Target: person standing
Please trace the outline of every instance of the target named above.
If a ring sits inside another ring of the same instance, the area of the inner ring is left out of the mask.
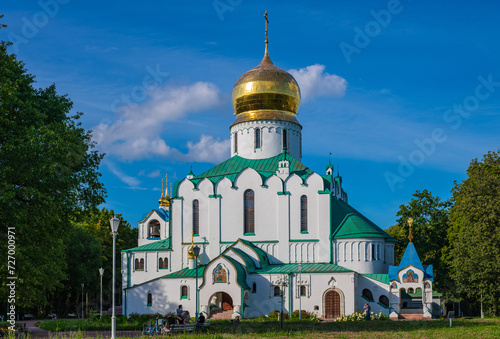
[[[366,315],[366,320],[368,320],[369,322],[370,318],[370,314],[371,308],[369,304],[367,303],[365,303],[364,308]]]

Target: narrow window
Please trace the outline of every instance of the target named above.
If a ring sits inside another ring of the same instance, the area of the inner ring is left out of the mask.
[[[152,306],[152,293],[150,292],[148,292],[147,297],[147,306]]]
[[[160,236],[160,222],[156,220],[152,220],[149,224],[149,238],[159,238]]]
[[[167,269],[168,267],[168,258],[160,258],[159,261],[159,268],[162,269]]]
[[[284,129],[283,132],[283,137],[282,141],[283,145],[283,148],[287,148],[287,130]]]
[[[363,289],[362,294],[363,297],[366,297],[364,298],[370,301],[373,301],[373,296],[372,292],[368,289]]]
[[[261,148],[261,131],[258,127],[255,131],[255,148],[257,149]]]
[[[144,263],[145,263],[144,259],[140,259],[140,263],[139,266],[141,270],[144,270]]]
[[[136,257],[134,266],[135,270],[136,270],[140,269],[140,265],[139,258],[138,260]]]
[[[188,297],[188,287],[184,285],[184,286],[181,287],[181,299],[187,299]]]
[[[307,215],[307,197],[308,196],[305,195],[301,196],[300,204],[301,212],[300,216],[301,224],[301,230],[300,228],[301,233],[306,233],[308,232]]]
[[[256,293],[256,287],[257,289],[256,285],[255,281],[252,285],[252,293]]]
[[[374,244],[372,244],[372,260],[376,260],[376,248]]]
[[[254,194],[253,190],[250,190],[250,189],[245,191],[244,196],[244,233],[247,234],[253,234],[255,230],[254,227]]]
[[[238,135],[236,131],[234,134],[234,153],[237,153],[238,151]]]
[[[306,286],[301,285],[300,288],[300,295],[302,296],[306,296]]]
[[[168,269],[168,258],[164,258],[163,264],[163,268]]]
[[[197,200],[193,200],[193,230],[194,235],[199,235],[199,201]]]
[[[275,297],[279,297],[281,294],[280,288],[279,286],[275,286],[274,289],[274,295]]]
[[[162,269],[163,267],[163,259],[161,258],[159,258],[159,268]]]

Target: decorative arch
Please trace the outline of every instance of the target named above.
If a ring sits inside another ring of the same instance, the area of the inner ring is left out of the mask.
[[[345,314],[345,297],[343,291],[335,287],[327,289],[323,294],[322,299],[322,313],[324,318],[334,319]],[[336,303],[338,305],[338,309],[335,308]]]

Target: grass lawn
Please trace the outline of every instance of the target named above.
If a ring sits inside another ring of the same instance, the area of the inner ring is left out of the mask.
[[[285,332],[281,331],[279,321],[244,320],[238,325],[232,325],[230,321],[213,321],[209,332],[201,334],[178,335],[177,338],[193,338],[197,337],[210,339],[221,338],[286,338],[290,337],[295,338],[376,338],[469,338],[473,339],[482,338],[500,338],[500,319],[494,318],[483,319],[474,318],[470,319],[455,319],[451,329],[448,320],[416,321],[383,321],[331,322],[318,322],[289,320],[285,322]],[[74,338],[81,338],[83,334],[75,334]],[[74,323],[82,320],[70,320]],[[102,330],[109,330],[108,327]]]

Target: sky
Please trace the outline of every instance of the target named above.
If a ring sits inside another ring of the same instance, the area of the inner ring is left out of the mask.
[[[106,154],[100,169],[107,192],[105,207],[123,215],[134,226],[159,204],[162,178],[168,174],[169,182],[180,180],[192,169],[197,175],[230,157],[229,126],[234,120],[231,98],[232,87],[240,75],[259,64],[264,52],[265,24],[263,14],[267,9],[269,20],[269,54],[275,65],[294,74],[301,88],[302,101],[297,118],[302,126],[303,164],[322,175],[329,160],[340,174],[351,205],[384,229],[396,223],[398,207],[409,202],[416,190],[428,190],[443,199],[449,199],[455,181],[464,181],[470,160],[499,149],[500,113],[500,36],[499,4],[494,1],[272,1],[225,0],[187,1],[100,1],[52,0],[30,1],[2,1],[3,22],[9,26],[0,31],[0,39],[13,41],[11,52],[24,61],[29,72],[36,75],[37,86],[46,87],[55,82],[58,93],[67,95],[74,102],[73,112],[84,112],[81,124],[92,131],[99,150]]]

